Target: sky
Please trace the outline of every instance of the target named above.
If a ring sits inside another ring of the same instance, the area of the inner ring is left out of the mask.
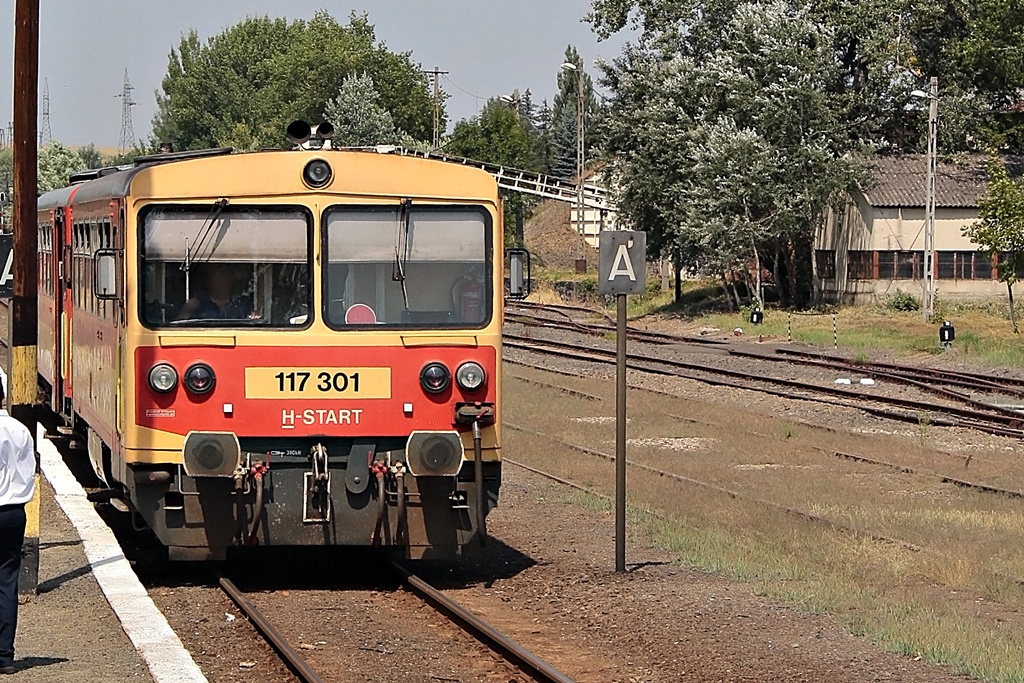
[[[396,52],[412,51],[412,59],[426,69],[435,67],[452,72],[441,83],[450,97],[447,106],[450,122],[475,115],[487,98],[530,88],[536,102],[552,98],[566,45],[577,46],[589,72],[595,72],[594,61],[618,56],[628,36],[623,35],[601,42],[582,18],[590,8],[589,0],[390,0],[356,3],[325,0],[173,0],[41,0],[39,93],[42,98],[44,77],[48,82],[50,101],[50,125],[53,138],[74,146],[93,142],[99,147],[118,146],[122,117],[120,97],[126,67],[134,90],[133,125],[136,139],[148,139],[156,106],[155,96],[166,70],[169,52],[191,28],[204,40],[250,15],[286,16],[290,19],[308,18],[321,7],[343,22],[351,11],[367,12],[379,39]],[[0,101],[0,127],[12,120],[14,0],[0,0],[0,17],[10,17],[0,27]]]

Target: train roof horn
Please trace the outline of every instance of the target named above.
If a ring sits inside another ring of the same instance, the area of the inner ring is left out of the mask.
[[[301,120],[297,120],[292,122],[287,126],[286,135],[290,141],[298,146],[302,146],[310,139],[312,132],[310,125],[306,122]]]
[[[296,120],[289,124],[286,130],[287,138],[299,148],[306,149],[327,149],[331,148],[330,141],[333,137],[335,129],[329,121],[325,121],[314,127],[302,120]],[[311,142],[316,140],[318,144]]]

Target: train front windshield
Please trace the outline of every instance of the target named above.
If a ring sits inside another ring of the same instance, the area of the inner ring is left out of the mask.
[[[300,327],[306,324],[311,306],[310,265],[311,220],[308,213],[300,209],[271,209],[213,205],[206,207],[163,207],[146,210],[141,219],[141,318],[149,327]]]
[[[491,318],[492,287],[490,217],[482,208],[462,207],[418,207],[412,206],[377,208],[350,207],[333,207],[325,213],[323,229],[327,262],[324,278],[325,316],[328,325],[338,330],[367,325],[405,328],[484,327]]]

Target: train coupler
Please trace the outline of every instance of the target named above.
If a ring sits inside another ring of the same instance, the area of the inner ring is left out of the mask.
[[[331,482],[331,474],[329,469],[327,449],[319,443],[312,447],[310,454],[311,462],[311,471],[304,473],[303,514],[303,523],[310,524],[325,524],[330,522],[331,508],[330,488]]]

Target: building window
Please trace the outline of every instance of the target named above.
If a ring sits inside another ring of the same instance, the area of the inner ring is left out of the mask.
[[[913,280],[922,278],[923,252],[896,252],[895,256],[896,264],[896,279],[903,280]]]
[[[836,251],[816,250],[816,265],[818,277],[822,279],[834,279],[836,276]]]
[[[975,253],[974,258],[973,279],[978,280],[991,280],[993,277],[993,271],[994,271],[992,259],[990,255],[981,253]]]
[[[944,280],[954,279],[955,267],[955,252],[937,252],[937,262],[938,268],[937,279]]]
[[[924,257],[923,252],[895,251],[878,251],[878,279],[885,280],[912,280],[921,278]]]
[[[938,252],[937,256],[938,264],[938,279],[951,280],[992,280],[996,272],[993,263],[993,259],[987,254],[975,251],[960,251],[956,252]]]
[[[870,251],[848,251],[848,270],[847,275],[850,280],[867,280],[873,278],[874,252]]]
[[[880,251],[878,254],[878,278],[884,280],[891,280],[896,278],[896,252],[890,251]]]

